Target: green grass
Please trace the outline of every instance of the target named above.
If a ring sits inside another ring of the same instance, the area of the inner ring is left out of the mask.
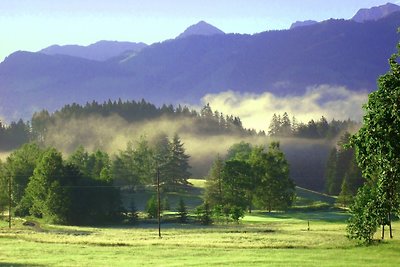
[[[379,245],[361,246],[345,237],[345,224],[335,212],[315,212],[311,221],[309,232],[306,218],[302,218],[301,212],[279,213],[266,214],[259,211],[246,216],[240,224],[223,224],[206,227],[198,225],[162,224],[162,238],[159,239],[156,225],[150,224],[131,227],[73,227],[45,225],[40,230],[22,226],[21,221],[16,221],[10,231],[3,220],[0,224],[0,266],[6,265],[59,266],[207,266],[250,266],[395,266],[400,264],[398,253],[400,246],[399,231],[400,221],[393,224],[395,239],[385,241]]]
[[[8,229],[8,223],[0,220],[0,266],[181,266],[400,266],[400,258],[398,254],[400,250],[400,221],[394,222],[393,226],[395,239],[368,246],[361,246],[354,241],[348,240],[345,236],[346,221],[348,214],[344,211],[332,208],[335,198],[302,188],[297,188],[298,197],[295,203],[295,207],[287,212],[273,212],[255,211],[246,215],[239,224],[222,224],[207,226],[192,224],[162,223],[162,239],[158,238],[158,231],[156,223],[140,224],[134,226],[84,227],[60,226],[43,224],[35,228],[23,226],[21,220],[14,220],[12,230]],[[202,202],[200,195],[204,188],[204,180],[190,180],[194,188],[167,195],[173,208],[181,196],[191,209]],[[144,201],[135,193],[140,205],[144,205]],[[144,197],[150,196],[152,192],[142,192]],[[169,217],[170,213],[163,218]]]

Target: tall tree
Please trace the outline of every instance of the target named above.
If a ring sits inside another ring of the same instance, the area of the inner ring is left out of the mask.
[[[189,163],[189,156],[185,152],[184,144],[182,143],[180,138],[178,134],[175,134],[170,145],[171,149],[171,166],[173,173],[173,183],[177,185],[187,185],[191,174],[189,171],[190,166]]]
[[[283,153],[280,149],[280,146],[278,142],[272,142],[270,145],[267,153],[265,153],[261,150],[254,154],[252,161],[253,166],[257,168],[256,172],[260,175],[259,184],[256,188],[255,195],[256,201],[263,207],[270,211],[274,209],[283,210],[292,205],[295,195],[295,185],[293,181],[289,176],[289,165]]]
[[[382,225],[383,230],[385,225],[389,225],[390,229],[390,235],[392,238],[391,225],[392,214],[398,214],[400,209],[399,191],[400,183],[400,107],[399,103],[400,95],[400,66],[398,62],[400,55],[400,45],[398,45],[398,52],[389,59],[390,71],[378,79],[378,90],[368,95],[368,103],[364,106],[365,112],[363,120],[363,125],[358,132],[351,140],[351,145],[355,148],[357,161],[367,181],[365,187],[369,186],[374,197],[379,205],[372,206],[368,213],[373,219],[364,217],[366,210],[369,206],[362,207],[356,204],[362,201],[365,197],[361,192],[367,191],[366,188],[357,195],[356,202],[351,211],[353,215],[349,223],[349,237],[358,238],[369,242],[378,225]],[[370,219],[374,225],[366,227],[367,224],[366,219]],[[358,232],[363,232],[366,234],[359,237]],[[384,238],[384,230],[381,237]]]
[[[21,200],[23,196],[30,177],[32,176],[35,168],[38,162],[40,161],[43,154],[43,150],[35,143],[28,143],[11,153],[4,164],[4,171],[5,179],[12,179],[12,187],[13,205],[17,206]]]
[[[220,205],[222,204],[223,200],[223,196],[222,185],[223,183],[222,174],[224,166],[224,162],[218,154],[216,158],[214,161],[209,173],[206,178],[206,189],[205,196],[206,200],[211,206]]]
[[[30,208],[30,213],[35,216],[45,218],[56,223],[65,223],[67,219],[67,213],[69,205],[69,201],[66,190],[61,186],[65,184],[65,179],[63,171],[63,163],[61,154],[54,149],[50,149],[45,152],[41,160],[35,168],[32,178],[31,178],[27,187],[25,197],[29,198],[32,204]]]

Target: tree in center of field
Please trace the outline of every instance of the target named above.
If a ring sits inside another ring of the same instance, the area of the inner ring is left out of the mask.
[[[291,206],[294,200],[295,194],[295,185],[293,181],[289,176],[289,165],[283,153],[280,149],[279,143],[275,142],[272,142],[269,147],[268,151],[265,153],[262,147],[255,148],[250,157],[250,163],[259,178],[257,187],[255,189],[255,199],[258,204],[270,211],[274,209],[277,210],[284,210]]]
[[[241,143],[233,145],[229,150],[228,159],[224,162],[219,156],[214,163],[207,178],[206,189],[206,201],[211,204],[216,213],[220,214],[224,213],[226,217],[230,216],[235,220],[243,216],[239,209],[244,210],[247,208],[251,212],[253,204],[255,204],[270,211],[275,210],[283,210],[287,208],[292,204],[295,194],[295,186],[289,175],[289,166],[282,151],[280,150],[279,143],[272,142],[267,152],[263,147],[253,147],[249,144]]]
[[[391,70],[387,73],[378,79],[378,90],[369,95],[368,102],[364,107],[366,113],[363,120],[363,125],[359,131],[352,137],[351,144],[356,149],[356,157],[363,174],[367,181],[363,188],[359,191],[356,197],[355,203],[352,207],[351,211],[353,215],[349,222],[348,229],[349,237],[365,241],[370,242],[379,225],[382,225],[382,238],[384,238],[384,226],[389,225],[391,238],[392,237],[391,226],[392,215],[399,213],[400,203],[399,196],[400,188],[400,75],[400,66],[398,62],[400,54],[400,50],[391,57],[389,61]]]

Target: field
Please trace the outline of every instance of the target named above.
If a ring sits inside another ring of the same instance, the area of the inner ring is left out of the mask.
[[[15,221],[12,230],[8,229],[6,222],[0,221],[0,266],[230,266],[396,266],[400,265],[399,253],[400,249],[400,222],[394,222],[394,239],[380,242],[370,246],[361,246],[345,237],[345,221],[348,215],[340,210],[322,208],[331,198],[298,188],[300,198],[296,207],[291,211],[283,213],[267,213],[259,211],[248,215],[238,224],[233,223],[208,226],[189,224],[166,223],[162,225],[162,239],[158,238],[157,224],[140,224],[132,226],[86,227],[74,227],[47,225],[32,227],[22,225],[22,220]],[[311,211],[305,211],[304,204],[310,205]]]

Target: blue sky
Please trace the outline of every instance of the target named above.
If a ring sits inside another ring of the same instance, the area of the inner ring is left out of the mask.
[[[198,1],[184,0],[155,1],[151,0],[115,0],[111,1],[93,0],[70,0],[66,1],[46,0],[1,0],[0,5],[0,61],[12,52],[19,50],[36,51],[54,44],[74,44],[87,45],[100,40],[111,40],[145,42],[149,44],[176,37],[189,26],[201,20],[208,22],[228,33],[246,33],[250,34],[267,30],[282,29],[289,28],[293,21],[311,19],[320,21],[331,18],[342,18],[349,19],[360,9],[385,4],[388,0],[338,0],[334,1],[316,0],[205,0]]]

